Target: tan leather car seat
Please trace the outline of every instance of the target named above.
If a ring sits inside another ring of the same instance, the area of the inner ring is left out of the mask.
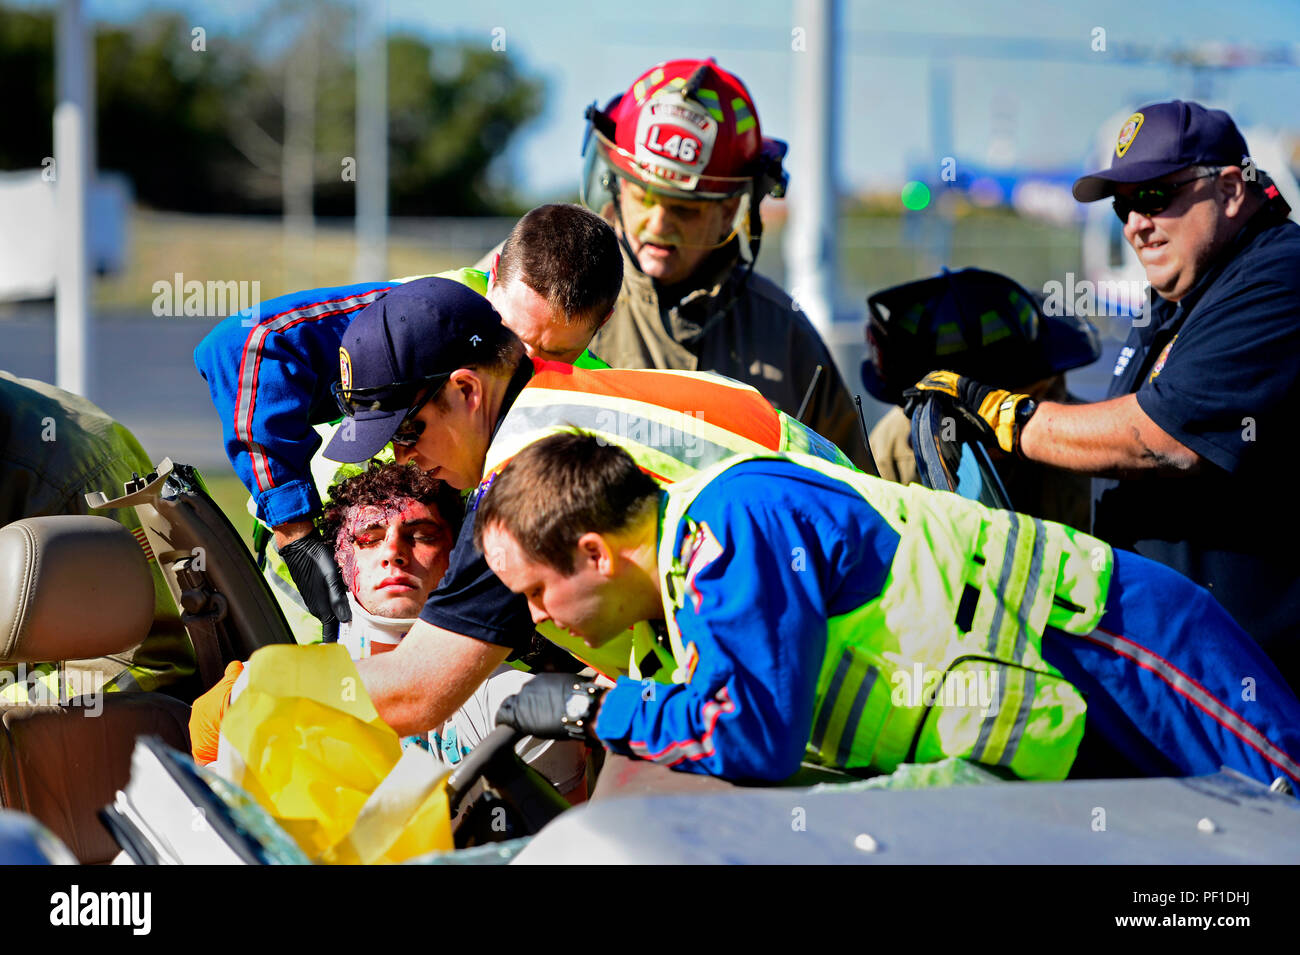
[[[58,516],[22,519],[0,528],[0,664],[29,663],[98,657],[120,652],[140,642],[153,622],[154,594],[151,576],[139,543],[123,526],[106,518],[89,516]],[[188,751],[188,705],[159,693],[106,693],[79,697],[52,705],[25,705],[6,708],[0,718],[0,805],[33,815],[60,837],[82,863],[108,862],[118,851],[115,843],[96,815],[129,780],[131,754],[138,736],[155,734],[182,752]]]

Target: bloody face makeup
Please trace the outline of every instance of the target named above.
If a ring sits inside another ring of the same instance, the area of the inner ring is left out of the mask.
[[[350,508],[336,540],[335,556],[344,580],[358,603],[367,611],[378,616],[404,618],[417,616],[428,596],[446,571],[453,541],[450,528],[434,508],[409,498],[399,498],[382,504],[356,505]]]

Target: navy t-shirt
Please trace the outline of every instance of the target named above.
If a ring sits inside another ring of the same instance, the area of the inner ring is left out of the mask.
[[[428,599],[420,614],[420,619],[435,626],[460,634],[510,648],[520,655],[533,646],[536,634],[525,598],[510,591],[492,571],[473,542],[476,508],[480,493],[476,490],[468,496],[466,514],[456,543],[450,555],[448,570]],[[511,382],[498,417],[498,427],[520,392],[533,375],[532,361],[525,360]]]
[[[1133,329],[1116,365],[1108,396],[1136,393],[1139,406],[1160,428],[1205,459],[1199,475],[1094,481],[1094,533],[1111,543],[1166,564],[1206,587],[1273,658],[1293,686],[1300,684],[1300,506],[1292,468],[1300,420],[1300,226],[1262,216],[1242,233],[1222,261],[1178,304],[1154,297],[1148,325]]]

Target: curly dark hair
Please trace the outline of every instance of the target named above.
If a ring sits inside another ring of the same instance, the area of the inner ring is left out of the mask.
[[[329,500],[319,521],[321,532],[326,541],[333,545],[345,520],[348,509],[356,505],[382,504],[401,497],[410,498],[439,512],[451,529],[453,542],[458,535],[463,518],[464,509],[459,492],[415,466],[391,463],[374,467],[328,488]]]

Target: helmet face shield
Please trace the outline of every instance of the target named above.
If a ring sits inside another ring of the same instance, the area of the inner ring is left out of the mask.
[[[692,139],[690,133],[673,126],[651,122],[645,124],[645,141],[634,154],[611,141],[597,129],[591,128],[586,153],[599,152],[604,163],[620,176],[641,183],[662,193],[692,200],[713,200],[730,198],[752,189],[752,176],[731,176],[707,175],[689,171],[684,163],[670,161],[669,153],[675,152],[685,156],[704,157],[705,144]]]
[[[622,151],[592,127],[586,140],[583,175],[580,194],[583,205],[610,221],[620,224],[626,234],[640,240],[692,249],[713,249],[726,245],[736,234],[745,232],[752,179],[733,177],[710,177],[704,182],[720,190],[711,194],[685,190],[648,175],[638,175],[640,168],[634,164],[610,159]],[[728,217],[724,208],[735,204],[735,212]]]
[[[636,244],[649,243],[687,249],[715,249],[726,245],[737,233],[737,217],[730,208],[740,200],[716,200],[682,199],[678,194],[661,192],[619,176],[619,213],[624,231]]]
[[[755,205],[763,195],[783,196],[786,177],[781,167],[785,144],[763,138],[752,99],[740,79],[718,67],[714,60],[677,60],[661,63],[642,74],[626,92],[610,100],[602,111],[589,106],[583,148],[584,166],[580,192],[584,205],[620,228],[643,269],[678,275],[671,261],[694,260],[741,237],[741,255],[751,260],[756,256],[762,228]]]
[[[604,218],[612,221],[614,217],[613,204],[617,197],[618,190],[614,172],[605,158],[605,153],[598,140],[603,139],[589,120],[582,151],[583,169],[580,184],[580,201],[587,208]]]

